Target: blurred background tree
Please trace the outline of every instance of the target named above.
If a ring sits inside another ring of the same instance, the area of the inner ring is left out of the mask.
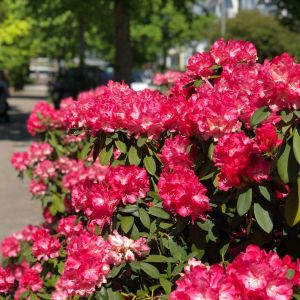
[[[261,62],[266,58],[271,58],[284,52],[288,52],[294,56],[299,57],[300,53],[300,36],[290,30],[282,25],[280,23],[276,18],[270,15],[264,15],[256,11],[242,11],[234,18],[227,20],[225,38],[228,39],[232,38],[235,39],[248,40],[255,44],[258,51],[258,55]],[[210,36],[210,41],[211,43],[220,37],[220,32],[219,25],[216,24],[215,27]]]
[[[37,39],[34,38],[34,32],[33,21],[31,17],[25,15],[25,6],[26,2],[22,0],[15,1],[3,0],[0,4],[0,69],[8,71],[10,84],[11,85],[17,88],[21,88],[26,81],[30,59],[38,54],[38,46]]]

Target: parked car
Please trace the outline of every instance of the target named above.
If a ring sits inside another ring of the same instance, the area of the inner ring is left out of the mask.
[[[97,67],[91,66],[87,66],[83,67],[77,67],[66,69],[62,69],[55,75],[53,80],[49,84],[49,93],[52,100],[57,109],[61,100],[65,98],[70,97],[76,98],[80,92],[84,91],[89,90],[98,86],[106,84],[110,78],[107,73]]]

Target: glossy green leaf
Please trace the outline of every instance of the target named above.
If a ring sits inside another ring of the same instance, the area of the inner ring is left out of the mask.
[[[148,263],[142,262],[140,262],[140,266],[141,268],[146,274],[155,279],[158,279],[160,275],[160,274],[157,268],[154,266]]]
[[[161,208],[155,207],[151,207],[148,209],[148,213],[151,215],[164,219],[169,219],[170,217],[170,216],[166,211]]]
[[[293,113],[290,111],[282,111],[281,114],[281,118],[285,123],[289,123],[293,118]]]
[[[269,212],[270,211],[265,210],[259,203],[254,203],[254,215],[256,220],[259,225],[265,232],[269,233],[272,231],[273,227],[273,221]]]
[[[268,187],[263,186],[259,186],[259,190],[261,194],[266,200],[271,201],[271,196],[267,188]]]
[[[168,280],[162,277],[159,278],[160,282],[161,285],[165,291],[166,294],[169,294],[171,291],[172,287],[172,283]]]
[[[140,137],[137,141],[137,145],[138,147],[142,147],[146,142],[147,141],[147,137]]]
[[[174,241],[175,240],[169,239],[168,242],[171,255],[176,259],[182,262],[184,262],[187,256],[187,253],[183,246],[181,246]]]
[[[131,165],[137,165],[138,167],[139,163],[140,165],[141,159],[135,146],[132,145],[129,150],[128,154],[128,158]]]
[[[264,106],[256,110],[252,117],[250,122],[252,127],[253,127],[259,124],[267,118],[271,113],[268,107]]]
[[[141,222],[146,228],[150,228],[150,222],[151,224],[150,218],[148,214],[145,210],[146,209],[140,208],[139,210],[139,214]]]
[[[292,185],[292,187],[285,204],[285,208],[284,215],[285,213],[285,218],[289,226],[295,226],[300,220],[300,178],[299,176],[296,183]]]
[[[155,175],[156,171],[156,164],[154,158],[150,156],[146,156],[143,161],[145,167],[149,174],[150,173],[151,175]]]
[[[81,159],[84,160],[85,160],[90,152],[92,147],[91,143],[87,142],[89,143],[86,143],[82,150],[80,154]]]
[[[126,153],[127,151],[127,147],[125,143],[119,140],[116,140],[115,143],[117,147],[122,153]]]
[[[175,259],[172,257],[168,257],[161,255],[150,255],[146,257],[143,261],[147,262],[162,263],[171,262],[175,262]]]
[[[242,216],[246,214],[249,210],[251,206],[252,202],[252,190],[253,189],[249,188],[247,190],[239,195],[237,203],[237,211],[240,216]]]
[[[124,232],[124,233],[128,233],[132,227],[134,222],[134,217],[132,216],[125,216],[127,217],[122,217],[121,223],[121,227]]]
[[[111,158],[113,154],[113,147],[111,144],[110,146],[104,147],[100,152],[99,158],[100,160],[101,165],[105,166],[106,165],[107,165]]]
[[[283,149],[277,162],[277,167],[278,173],[281,179],[285,184],[293,181],[296,180],[297,176],[298,176],[299,166],[296,160],[290,144],[286,141],[283,145]]]
[[[300,132],[299,128],[295,128],[294,130],[293,141],[293,152],[296,159],[299,165],[300,163]]]

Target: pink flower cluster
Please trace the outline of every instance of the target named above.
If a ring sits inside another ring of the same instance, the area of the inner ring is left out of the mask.
[[[123,262],[129,262],[136,259],[135,255],[139,257],[144,256],[149,250],[144,237],[134,241],[120,235],[115,231],[111,236],[110,234],[106,242],[102,237],[93,235],[83,230],[80,235],[72,237],[67,248],[67,259],[63,273],[56,285],[56,290],[53,294],[55,300],[60,296],[60,300],[66,299],[71,296],[77,295],[86,296],[93,293],[97,287],[101,287],[102,283],[106,283],[106,279],[110,271],[110,265],[119,265]]]
[[[15,277],[7,270],[0,267],[0,295],[3,294],[5,294],[12,288],[15,281]]]
[[[171,70],[166,71],[168,72],[162,73],[156,73],[153,78],[153,84],[158,86],[165,85],[167,86],[174,83],[175,82],[181,77],[182,73],[180,72],[175,71]]]
[[[102,166],[100,170],[101,174],[100,178],[94,173],[91,174],[94,176],[83,176],[82,180],[78,181],[72,190],[72,204],[76,212],[83,211],[92,220],[98,219],[103,220],[102,224],[111,222],[112,215],[121,201],[123,204],[134,203],[139,198],[144,198],[149,188],[149,180],[146,172],[144,169],[134,166],[118,166],[116,167],[105,168],[106,172],[105,176],[103,176]],[[94,170],[93,166],[89,167],[86,174],[88,174],[89,170]]]
[[[164,170],[159,178],[158,187],[159,191],[158,195],[163,199],[163,207],[174,214],[178,214],[183,217],[191,216],[192,221],[197,219],[206,220],[206,214],[211,208],[209,204],[209,198],[205,195],[207,191],[206,189],[199,181],[193,170],[179,166],[175,166],[172,171]]]
[[[256,130],[256,138],[252,140],[246,136],[244,132],[230,134],[220,138],[214,150],[213,160],[216,166],[220,167],[220,174],[218,175],[219,189],[225,191],[233,187],[242,188],[252,182],[260,183],[263,180],[269,180],[270,161],[265,159],[262,155],[271,151],[278,146],[282,142],[278,138],[274,126],[270,124],[266,124]]]
[[[11,160],[11,162],[14,167],[17,171],[23,171],[27,169],[27,167],[41,161],[45,160],[52,154],[53,150],[53,149],[48,143],[44,142],[39,143],[37,142],[33,142],[30,146],[27,152],[16,152],[12,155]]]
[[[190,143],[189,139],[179,135],[178,135],[171,139],[167,139],[162,149],[160,157],[163,164],[163,170],[159,178],[158,184],[159,194],[163,201],[163,207],[174,214],[184,217],[191,216],[192,221],[199,219],[206,220],[206,213],[211,209],[209,205],[209,198],[205,195],[207,191],[205,187],[200,183],[196,175],[192,169],[193,165],[193,155],[190,151],[188,154],[188,147]]]
[[[293,293],[293,286],[299,286],[299,265],[291,262],[288,256],[282,259],[274,252],[271,251],[268,253],[253,245],[249,245],[245,252],[238,255],[233,262],[224,267],[217,264],[209,266],[204,265],[201,261],[197,261],[193,259],[189,261],[189,265],[185,269],[185,273],[182,278],[178,281],[176,290],[171,293],[170,300],[181,300],[204,299],[208,300],[223,299],[272,300],[290,300]],[[292,276],[288,275],[291,270]]]
[[[33,234],[32,238],[33,242],[32,249],[33,254],[38,260],[42,260],[47,261],[47,260],[52,259],[59,256],[60,244],[58,238],[55,237],[50,235],[48,231],[45,229],[39,229]]]

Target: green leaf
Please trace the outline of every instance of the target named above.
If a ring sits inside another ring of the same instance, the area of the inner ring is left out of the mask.
[[[203,81],[202,79],[197,79],[196,81],[195,79],[194,86],[194,87],[198,87],[202,85]]]
[[[258,203],[254,203],[254,215],[258,224],[265,232],[269,233],[272,231],[273,227],[273,222],[270,213],[266,210]]]
[[[132,145],[129,150],[128,154],[128,158],[131,165],[137,165],[138,167],[139,163],[140,165],[141,159],[135,146]]]
[[[215,147],[214,143],[212,142],[209,147],[208,152],[208,156],[212,161],[214,151],[214,147]]]
[[[172,287],[172,283],[168,280],[162,277],[159,278],[161,286],[164,288],[166,294],[170,294]]]
[[[147,139],[147,137],[140,137],[137,141],[137,146],[140,148],[146,143]]]
[[[282,111],[281,114],[281,118],[285,123],[289,123],[293,118],[293,113],[289,111]]]
[[[259,124],[267,118],[271,113],[267,106],[264,106],[256,110],[252,117],[250,122],[252,127],[253,127]]]
[[[134,217],[132,216],[125,216],[127,217],[122,217],[121,223],[121,227],[124,232],[124,233],[128,233],[132,227],[134,222]]]
[[[86,143],[82,150],[80,154],[81,159],[84,160],[85,160],[88,155],[90,152],[92,147],[91,143],[87,142],[89,143]]]
[[[47,294],[37,293],[37,296],[42,299],[50,300],[51,299],[51,295],[49,294]]]
[[[253,189],[249,188],[247,190],[239,195],[237,203],[237,211],[240,216],[242,216],[246,214],[249,210],[251,206],[252,202],[252,190]]]
[[[145,167],[149,174],[150,173],[151,175],[155,175],[156,171],[156,164],[154,158],[150,156],[146,156],[143,161]]]
[[[283,150],[277,162],[277,170],[279,175],[284,184],[291,182],[297,178],[299,169],[299,166],[292,151],[291,146],[287,141],[283,145]]]
[[[297,159],[298,164],[300,164],[300,139],[299,128],[295,128],[294,130],[293,141],[293,151],[296,161]]]
[[[259,190],[261,194],[266,200],[271,201],[271,196],[268,190],[265,186],[259,186]]]
[[[148,262],[158,263],[175,262],[175,259],[172,257],[168,257],[161,255],[150,255],[146,257],[143,261]]]
[[[127,147],[125,143],[119,140],[116,140],[115,143],[117,147],[122,153],[126,153],[127,151]]]
[[[297,183],[292,185],[292,187],[285,204],[285,208],[284,215],[285,213],[285,218],[289,226],[295,226],[300,220],[300,176],[299,178],[298,176]]]
[[[33,294],[30,295],[30,300],[38,300],[38,299],[37,295]]]
[[[122,263],[122,264],[118,266],[114,266],[109,273],[109,278],[115,278],[125,266],[125,263]]]
[[[162,219],[169,219],[170,217],[170,216],[166,211],[161,208],[155,207],[151,207],[148,209],[148,213],[151,215],[158,217]]]
[[[150,227],[150,222],[151,224],[150,218],[147,212],[142,208],[140,208],[139,211],[140,218],[141,222],[145,227],[149,229]]]
[[[183,246],[178,245],[176,242],[171,239],[168,240],[169,248],[170,252],[173,257],[178,260],[182,262],[184,262],[187,256],[187,253],[183,247]]]
[[[160,224],[159,222],[159,227],[163,229],[167,229],[175,225],[173,223],[169,223],[161,222]]]
[[[153,278],[156,279],[158,279],[160,276],[160,274],[157,268],[154,266],[148,263],[142,262],[140,262],[141,269],[148,275]]]
[[[99,156],[101,165],[105,166],[110,160],[113,154],[113,146],[111,145],[104,147],[101,151]]]
[[[108,290],[107,288],[108,298],[110,300],[123,300],[124,298],[119,291],[113,291],[110,287]]]

